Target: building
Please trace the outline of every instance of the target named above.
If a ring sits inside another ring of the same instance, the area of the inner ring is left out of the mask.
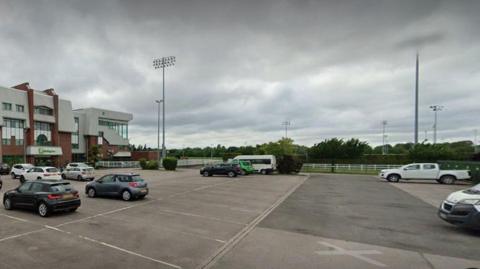
[[[15,163],[20,162],[27,162],[39,165],[46,165],[61,166],[73,160],[88,161],[88,151],[94,145],[101,145],[100,157],[104,159],[127,158],[131,155],[128,149],[128,122],[134,118],[131,114],[93,108],[73,110],[71,102],[60,98],[53,89],[38,91],[31,88],[27,82],[10,88],[0,87],[0,135],[2,139],[0,146],[0,161]]]

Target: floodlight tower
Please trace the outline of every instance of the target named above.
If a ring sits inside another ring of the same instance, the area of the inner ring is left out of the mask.
[[[384,156],[387,152],[387,147],[385,143],[386,136],[385,132],[387,123],[389,123],[385,120],[383,121],[382,122],[382,127],[383,125],[382,132],[382,145],[383,145],[382,149],[382,153]]]
[[[163,103],[162,110],[162,130],[163,128],[162,135],[162,159],[166,157],[165,136],[165,67],[173,66],[174,65],[176,60],[174,56],[170,56],[168,57],[163,57],[158,59],[154,59],[153,62],[153,67],[156,69],[162,68],[163,87],[162,88],[162,98],[161,102]]]
[[[442,111],[443,110],[443,106],[439,105],[433,105],[429,107],[434,111],[434,118],[433,133],[434,131],[433,138],[433,144],[436,144],[437,138],[437,125],[438,111]]]
[[[285,138],[287,138],[288,130],[288,126],[292,125],[291,124],[291,122],[289,121],[286,121],[282,122],[282,125],[285,126]]]

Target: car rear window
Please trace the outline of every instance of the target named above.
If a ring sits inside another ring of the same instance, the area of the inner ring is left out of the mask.
[[[56,172],[58,172],[58,169],[56,168],[47,168],[46,171],[51,173]]]
[[[140,177],[141,176],[135,175],[137,176],[132,176],[132,181],[135,182],[142,182],[145,180]]]
[[[50,185],[50,191],[53,192],[67,192],[72,190],[72,185],[69,183],[60,183],[58,184],[54,184]]]

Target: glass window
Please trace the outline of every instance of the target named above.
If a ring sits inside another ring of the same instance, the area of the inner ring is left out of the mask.
[[[2,144],[6,145],[10,145],[11,138],[14,137],[16,146],[17,145],[23,145],[24,141],[24,121],[22,120],[5,118],[4,121],[4,125],[2,128]]]
[[[101,181],[105,183],[109,183],[113,182],[114,177],[112,176],[114,175],[107,175],[103,177],[102,176]]]
[[[67,192],[72,190],[72,187],[70,183],[61,183],[59,184],[54,184],[50,185],[50,191],[53,192]]]
[[[424,164],[423,167],[424,170],[431,170],[436,169],[436,166],[433,164]]]
[[[19,190],[21,192],[25,192],[29,190],[32,184],[32,182],[27,182],[23,184],[19,187],[18,191]]]
[[[44,189],[45,184],[39,183],[33,183],[32,188],[31,186],[31,191],[34,192],[41,192],[45,191],[45,187]]]
[[[36,121],[34,124],[34,132],[36,145],[42,145],[46,146],[47,145],[51,145],[51,124],[49,123]]]
[[[74,131],[71,136],[72,144],[72,148],[77,149],[79,148],[79,119],[80,118],[76,117],[74,119]]]
[[[420,169],[420,165],[411,165],[409,166],[408,166],[404,169],[407,170],[418,170]]]
[[[16,107],[16,111],[19,112],[24,112],[24,106],[22,105],[18,105],[17,103]]]
[[[6,102],[2,103],[2,106],[3,110],[7,111],[11,111],[12,109],[12,104],[10,103],[4,103]]]
[[[105,119],[99,119],[98,123],[100,126],[104,126],[114,131],[123,138],[126,139],[128,139],[128,123],[124,122],[116,121]]]
[[[53,115],[53,109],[46,107],[42,106],[38,106],[34,108],[34,110],[35,114],[46,115],[51,115],[49,116]]]

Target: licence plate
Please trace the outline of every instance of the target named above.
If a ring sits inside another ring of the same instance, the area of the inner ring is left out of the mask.
[[[448,218],[446,217],[448,216],[444,213],[440,213],[439,216],[444,219]]]
[[[65,194],[64,196],[63,194],[63,199],[68,200],[69,199],[73,199],[74,198],[73,194]]]
[[[141,193],[146,193],[146,190],[144,188],[142,191],[141,189]]]

